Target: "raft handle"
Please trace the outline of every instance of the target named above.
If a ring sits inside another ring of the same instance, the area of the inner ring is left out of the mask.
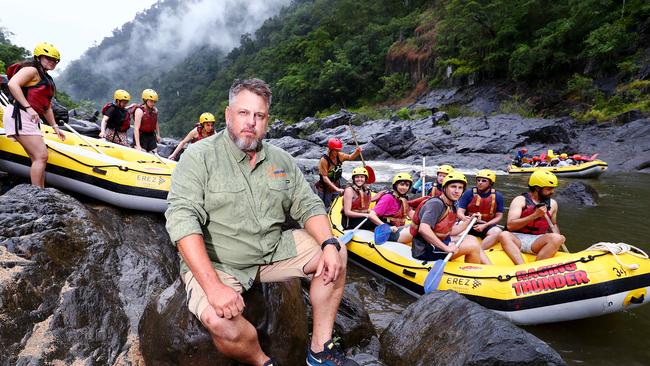
[[[403,274],[410,277],[415,278],[416,274],[415,272],[407,270],[408,269],[403,269]]]
[[[630,297],[630,298],[629,302],[633,304],[641,304],[644,302],[645,294],[641,294],[639,297],[635,297],[635,296]]]
[[[107,171],[99,168],[97,167],[93,167],[92,170],[93,172],[98,174],[105,175],[107,174]]]

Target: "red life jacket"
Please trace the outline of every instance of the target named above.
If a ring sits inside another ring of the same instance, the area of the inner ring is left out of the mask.
[[[354,187],[356,186],[351,186],[351,187],[357,195],[357,198],[352,201],[351,206],[351,210],[357,212],[368,212],[370,204],[371,193],[370,190],[364,187],[361,189]]]
[[[438,219],[437,223],[432,229],[435,235],[442,239],[444,239],[450,235],[453,226],[457,220],[456,212],[444,203],[440,197],[427,197],[427,199],[421,202],[415,211],[412,223],[409,228],[410,234],[415,238],[419,233],[420,218],[419,214],[425,203],[429,201],[429,199],[436,198],[442,201],[446,208],[444,213]]]
[[[547,221],[544,217],[540,217],[529,223],[526,226],[516,231],[522,233],[535,235],[539,235],[547,233],[549,226]],[[535,212],[536,208],[535,206],[536,204],[532,199],[529,192],[521,194],[525,197],[525,208],[522,210],[520,219],[529,216]],[[545,213],[551,218],[550,212]]]
[[[143,104],[137,107],[143,111],[143,116],[142,116],[139,130],[140,132],[149,133],[156,131],[158,113],[157,108],[149,109]]]
[[[477,187],[472,188],[473,197],[470,203],[467,207],[467,213],[471,214],[476,213],[481,213],[481,220],[486,221],[486,222],[491,220],[495,217],[496,213],[496,190],[492,187],[490,191],[490,196],[483,199],[478,193]]]
[[[429,196],[434,197],[440,197],[442,194],[443,193],[439,186],[438,182],[434,182],[432,186],[432,189],[429,195]]]
[[[409,206],[407,200],[403,197],[399,197],[395,196],[392,192],[381,192],[377,194],[381,196],[376,200],[378,201],[383,195],[388,194],[395,200],[398,201],[401,207],[396,213],[391,216],[381,217],[379,218],[385,219],[387,223],[393,226],[401,226],[405,225],[408,216]]]
[[[28,103],[40,116],[44,116],[45,112],[51,107],[51,100],[54,96],[56,92],[56,88],[52,77],[38,67],[36,66],[40,79],[36,84],[28,86],[21,86],[22,91]],[[15,63],[7,68],[6,73],[8,79],[11,79],[19,70],[25,66],[23,63]],[[24,109],[17,101],[14,104],[17,108]]]
[[[194,143],[203,139],[211,136],[215,134],[215,131],[213,127],[212,131],[205,136],[203,134],[204,128],[202,124],[198,123],[195,126],[197,130],[198,134],[198,137],[194,138],[191,139],[191,143]]]
[[[116,130],[120,132],[126,132],[130,127],[130,113],[124,109],[124,117],[120,124],[119,121],[115,121],[114,117],[110,117],[107,122],[107,127],[111,129]],[[108,103],[106,103],[102,109],[102,113],[104,116],[106,112],[112,105],[117,109],[121,108],[111,102]]]

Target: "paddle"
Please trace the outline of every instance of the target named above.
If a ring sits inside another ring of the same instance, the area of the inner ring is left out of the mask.
[[[364,166],[368,172],[368,176],[367,183],[370,184],[374,183],[376,180],[375,172],[374,171],[370,166],[366,165],[365,161],[361,152],[360,155],[362,162]],[[351,120],[349,123],[349,128],[351,132],[354,141],[357,148],[359,148],[359,146],[358,142],[356,138],[356,135],[352,127]]]
[[[87,144],[92,148],[99,153],[103,155],[107,155],[107,154],[100,150],[93,144],[84,136],[79,133],[67,123],[63,121],[64,126],[71,131],[80,138]]]
[[[387,224],[383,224],[375,228],[374,233],[374,243],[377,245],[381,245],[385,243],[389,238],[392,232],[391,225]]]
[[[554,233],[558,234],[560,233],[558,228],[557,227],[557,226],[552,223],[551,219],[548,214],[544,214],[544,216],[553,234]],[[565,244],[563,242],[562,246],[562,250],[567,253],[569,253],[569,251]],[[550,212],[550,208],[549,206],[549,210]]]
[[[452,258],[453,253],[449,252],[443,260],[436,260],[432,268],[425,279],[424,286],[424,292],[427,293],[431,292],[437,289],[441,280],[444,270],[446,263]],[[457,242],[459,248],[462,243],[477,220],[477,216],[474,216],[465,230],[462,234]]]
[[[339,237],[339,241],[343,244],[347,244],[353,237],[356,232],[368,219],[367,216],[364,220],[350,231],[343,235],[344,236]]]
[[[422,160],[422,173],[421,171],[422,179],[422,196],[423,198],[426,194],[426,182],[425,163],[425,157],[423,157]]]
[[[152,152],[152,154],[154,154],[159,161],[168,168],[169,168],[169,165],[165,162],[164,161],[159,155],[157,152]]]

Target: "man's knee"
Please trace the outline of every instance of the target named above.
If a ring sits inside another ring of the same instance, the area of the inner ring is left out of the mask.
[[[221,341],[224,341],[232,343],[237,341],[241,335],[237,332],[237,328],[233,321],[227,320],[223,318],[218,317],[215,312],[208,309],[207,308],[203,315],[203,324],[213,337]]]

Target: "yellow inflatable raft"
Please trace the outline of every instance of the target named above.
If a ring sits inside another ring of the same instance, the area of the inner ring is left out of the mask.
[[[61,142],[51,127],[41,125],[49,155],[46,170],[46,184],[65,190],[81,193],[119,207],[156,212],[164,212],[167,206],[166,199],[171,184],[171,174],[177,162],[102,140],[78,136],[70,132],[65,132],[66,140]],[[0,127],[0,170],[23,177],[29,177],[30,160],[22,146],[12,139],[6,137],[4,129]]]
[[[553,258],[534,263],[534,256],[523,254],[527,264],[515,266],[498,244],[486,252],[493,265],[465,264],[462,257],[448,263],[444,269],[444,273],[437,290],[453,290],[480,304],[505,316],[515,323],[524,325],[564,321],[601,315],[636,307],[648,302],[647,293],[650,289],[650,261],[641,250],[622,244],[603,244],[575,253],[559,253]],[[434,262],[423,261],[412,258],[410,245],[390,241],[380,245],[375,245],[372,231],[358,230],[347,246],[349,257],[363,267],[387,279],[416,296],[425,293],[425,281]],[[345,233],[341,225],[342,199],[336,198],[329,215],[333,233],[338,237]]]
[[[595,160],[576,165],[572,165],[560,167],[549,166],[543,167],[534,167],[524,168],[511,165],[508,166],[507,170],[509,174],[530,174],[538,170],[546,170],[552,172],[559,177],[576,178],[596,178],[608,168],[608,164],[601,160]]]

